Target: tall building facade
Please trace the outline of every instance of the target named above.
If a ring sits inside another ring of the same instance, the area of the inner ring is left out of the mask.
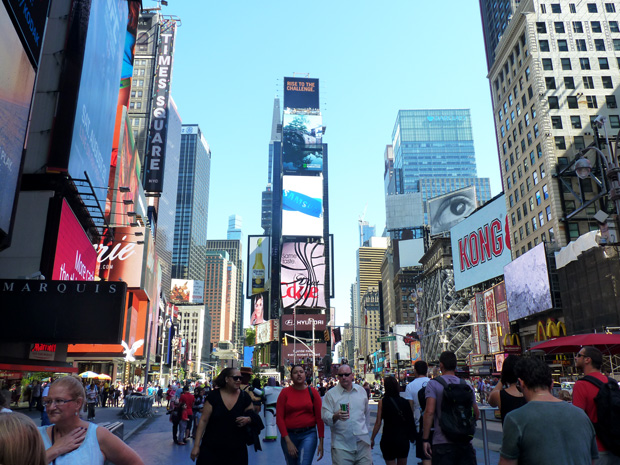
[[[241,232],[242,224],[242,217],[236,214],[229,216],[227,234],[227,240],[237,240],[241,241],[242,237],[242,230]]]
[[[225,251],[228,255],[230,262],[236,266],[236,273],[235,278],[236,282],[235,287],[236,292],[234,310],[234,319],[233,338],[230,342],[234,342],[236,348],[242,353],[244,341],[243,319],[244,311],[244,263],[242,259],[243,250],[241,240],[206,240],[206,252],[212,252]],[[208,275],[206,279],[211,279]]]
[[[236,278],[237,270],[226,251],[208,251],[205,253],[206,259],[206,271],[207,279],[205,283],[205,301],[206,311],[211,315],[211,326],[210,343],[215,349],[221,341],[232,342],[235,319],[234,308],[236,301],[237,285]]]
[[[458,183],[457,179],[477,179],[477,174],[470,111],[466,109],[438,109],[436,110],[399,110],[392,135],[393,175],[390,166],[392,156],[387,148],[385,153],[386,169],[384,175],[386,195],[392,190],[396,194],[419,192],[428,192],[427,185],[422,181],[430,179],[446,188]],[[477,184],[487,186],[477,192],[477,200],[482,203],[490,199],[490,182],[488,178],[480,178]]]
[[[182,132],[176,207],[176,216],[172,262],[172,278],[185,279],[205,280],[205,260],[204,256],[207,232],[211,153],[209,146],[198,125],[183,125]]]
[[[273,201],[272,184],[274,169],[274,153],[275,147],[274,143],[282,141],[282,131],[280,99],[275,97],[273,108],[271,131],[269,146],[268,169],[268,182],[265,189],[262,193],[261,200],[261,225],[265,235],[271,235],[273,208]]]
[[[620,86],[618,52],[620,48],[620,18],[614,3],[576,3],[563,1],[551,4],[530,0],[520,2],[495,51],[495,61],[489,72],[502,178],[511,227],[513,259],[541,242],[552,243],[559,247],[598,226],[592,217],[601,206],[596,202],[588,203],[601,191],[593,178],[581,180],[562,170],[570,167],[576,153],[584,147],[597,144],[605,151],[603,134],[608,130],[610,135],[620,130],[620,112],[617,105]],[[601,140],[597,136],[598,127],[593,123],[597,117],[604,117],[606,121],[600,130]]]
[[[495,61],[495,50],[507,26],[520,2],[520,0],[479,0],[483,28],[483,32],[488,70],[492,67]]]

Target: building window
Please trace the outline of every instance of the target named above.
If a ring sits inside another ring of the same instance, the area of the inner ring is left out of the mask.
[[[524,118],[526,127],[529,127],[530,123],[530,118],[529,113],[526,112]]]
[[[533,141],[532,138],[531,132],[528,132],[527,135],[528,146],[532,144]]]
[[[514,205],[514,201],[512,193],[510,196],[509,194],[509,201],[510,207],[513,207]],[[513,224],[514,226],[514,222],[513,220]]]
[[[605,46],[604,39],[596,39],[594,40],[595,50],[598,51],[605,51]]]
[[[577,51],[587,51],[587,48],[585,39],[576,39],[575,42],[576,47]]]
[[[553,68],[552,59],[548,58],[544,58],[542,59],[543,69],[546,70],[553,70]]]
[[[587,106],[589,108],[598,108],[597,103],[596,96],[586,96]]]
[[[598,58],[599,64],[599,68],[602,70],[610,69],[608,59],[605,57],[600,57]]]
[[[613,43],[614,51],[620,51],[620,39],[613,39]]]
[[[569,76],[565,77],[564,78],[564,84],[567,89],[575,89],[574,78]]]
[[[512,225],[515,226],[516,224],[516,219],[514,211],[511,215],[511,217]],[[519,214],[520,216],[520,211]]]
[[[593,33],[601,33],[602,31],[601,25],[600,21],[591,21],[591,28]]]
[[[567,99],[568,108],[571,109],[578,109],[578,101],[577,97],[573,96],[568,96]]]
[[[543,34],[547,32],[545,22],[536,22],[536,25],[537,33],[542,34]]]
[[[556,89],[556,86],[554,77],[545,77],[546,88],[549,89]]]
[[[536,149],[537,153],[537,157],[540,159],[542,157],[543,151],[542,153],[542,148],[541,144],[537,144]]]
[[[538,216],[539,218],[539,225],[542,227],[544,224],[544,216],[542,212],[539,212]],[[543,240],[544,242],[544,239]]]
[[[555,136],[555,145],[556,149],[560,150],[564,150],[566,149],[566,145],[564,136]]]
[[[583,84],[585,89],[594,89],[593,78],[590,76],[583,76]]]
[[[548,102],[550,110],[551,109],[559,109],[559,102],[558,97],[553,96],[548,98]]]
[[[583,136],[575,136],[574,139],[574,147],[576,150],[580,150],[584,148],[585,148],[585,140]],[[564,157],[559,157],[558,159],[558,163],[559,161],[561,160],[559,159]]]
[[[539,48],[541,52],[549,52],[550,50],[549,44],[548,40],[539,40]]]
[[[620,116],[616,115],[609,115],[609,120],[611,128],[615,128],[614,129],[620,128]]]
[[[568,50],[568,45],[566,40],[564,39],[558,39],[557,42],[558,46],[558,50],[561,52],[567,52]]]
[[[564,23],[562,22],[554,22],[554,26],[556,34],[557,33],[565,33]]]
[[[619,29],[618,21],[609,21],[608,23],[610,30],[612,33],[616,33],[620,32],[620,27]]]
[[[536,191],[535,195],[536,201],[536,205],[540,205],[542,201],[541,198],[540,191]]]
[[[538,137],[539,135],[539,130],[538,123],[536,123],[535,125],[534,123],[533,129],[534,133],[534,137]]]
[[[581,58],[579,59],[580,63],[580,66],[582,70],[589,70],[591,69],[589,59],[587,58]]]
[[[581,129],[582,127],[580,116],[576,115],[578,116],[572,116],[570,117],[571,123],[573,129]]]
[[[547,185],[545,184],[542,189],[543,191],[543,196],[544,200],[547,200],[549,197]]]
[[[588,12],[591,13],[597,13],[597,7],[596,3],[588,3],[587,6]]]
[[[614,3],[605,3],[605,6],[606,12],[611,13],[615,13],[616,11]]]
[[[538,176],[538,174],[535,170],[532,175],[533,181],[534,181],[534,185],[537,185],[539,181]]]
[[[581,22],[579,21],[574,21],[572,22],[573,30],[576,33],[583,33],[583,27]]]
[[[561,12],[561,7],[559,3],[552,3],[551,6],[551,12],[553,13],[560,14]]]
[[[612,77],[610,76],[602,76],[601,78],[602,80],[603,88],[612,89],[613,87],[612,81]]]
[[[529,236],[530,232],[529,223],[525,223],[525,228],[526,236]]]
[[[530,191],[532,186],[531,180],[528,176],[528,178],[526,178],[526,183],[528,193]]]
[[[552,116],[551,119],[552,123],[552,127],[555,129],[561,129],[563,128],[562,121],[560,116]]]
[[[570,3],[569,6],[570,13],[576,13],[576,7],[574,3]]]
[[[535,158],[534,151],[531,151],[530,154],[530,162],[532,166],[535,164]]]
[[[548,205],[545,209],[546,217],[547,221],[551,221],[552,217],[551,212],[551,207],[549,206]]]

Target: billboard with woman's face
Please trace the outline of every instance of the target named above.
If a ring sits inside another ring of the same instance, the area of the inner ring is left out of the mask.
[[[253,295],[251,299],[251,308],[250,325],[256,325],[261,324],[268,320],[269,320],[269,293],[267,292],[257,294]]]

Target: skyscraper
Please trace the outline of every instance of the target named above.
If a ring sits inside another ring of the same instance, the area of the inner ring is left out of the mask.
[[[234,309],[236,302],[237,288],[237,268],[230,260],[227,251],[206,251],[206,269],[207,279],[205,283],[205,307],[211,318],[211,326],[210,343],[216,348],[221,341],[232,341],[235,321],[235,314]]]
[[[230,216],[229,215],[229,219],[227,233],[227,240],[237,240],[241,241],[242,235],[241,229],[242,225],[242,217],[235,214]]]
[[[272,204],[273,200],[272,185],[273,173],[274,151],[274,142],[281,141],[282,137],[281,111],[279,98],[275,98],[273,108],[271,132],[269,146],[268,171],[268,182],[265,189],[262,193],[261,202],[261,225],[265,235],[271,235],[272,221]]]
[[[235,287],[236,291],[234,312],[235,316],[234,321],[233,338],[230,342],[234,342],[238,351],[242,352],[244,342],[243,325],[244,300],[243,296],[244,282],[244,263],[242,259],[242,244],[240,240],[232,239],[227,240],[206,240],[206,251],[215,253],[223,251],[227,253],[229,261],[235,265],[237,271],[235,276],[236,282]],[[208,275],[207,280],[212,279]]]
[[[176,216],[172,262],[172,278],[185,279],[205,280],[205,262],[204,256],[207,233],[211,151],[198,125],[193,125],[183,125],[182,131],[176,209]]]
[[[578,180],[570,167],[577,152],[588,145],[598,145],[606,152],[604,133],[616,131],[620,128],[618,63],[617,52],[620,48],[620,17],[613,3],[575,3],[564,1],[549,4],[537,1],[527,0],[519,4],[495,51],[496,59],[489,72],[492,94],[492,100],[503,182],[511,228],[513,259],[541,242],[554,243],[559,247],[598,226],[592,217],[602,205],[594,200],[601,190],[595,179]],[[593,121],[598,116],[606,118],[599,138]],[[592,152],[595,169],[600,169]]]
[[[489,70],[493,65],[495,61],[495,50],[513,14],[521,0],[479,0],[482,20],[487,66]]]

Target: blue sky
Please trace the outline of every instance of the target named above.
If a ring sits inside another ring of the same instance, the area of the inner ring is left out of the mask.
[[[367,204],[366,218],[381,233],[385,225],[385,209],[383,192],[384,148],[390,142],[398,109],[471,108],[478,175],[491,178],[492,195],[501,192],[501,185],[478,1],[425,2],[410,0],[392,0],[388,2],[339,0],[304,2],[272,0],[266,1],[204,2],[171,0],[162,13],[179,16],[183,25],[178,29],[172,83],[172,93],[184,123],[199,124],[212,149],[208,239],[225,238],[228,216],[234,213],[243,216],[243,235],[260,234],[261,194],[267,181],[268,146],[274,96],[282,97],[282,77],[302,72],[320,80],[320,98],[326,132],[324,140],[329,146],[330,227],[335,239],[336,298],[332,300],[339,325],[350,320],[349,289],[355,278],[355,253],[359,244],[358,219]],[[144,7],[151,7],[155,2],[144,0]]]

